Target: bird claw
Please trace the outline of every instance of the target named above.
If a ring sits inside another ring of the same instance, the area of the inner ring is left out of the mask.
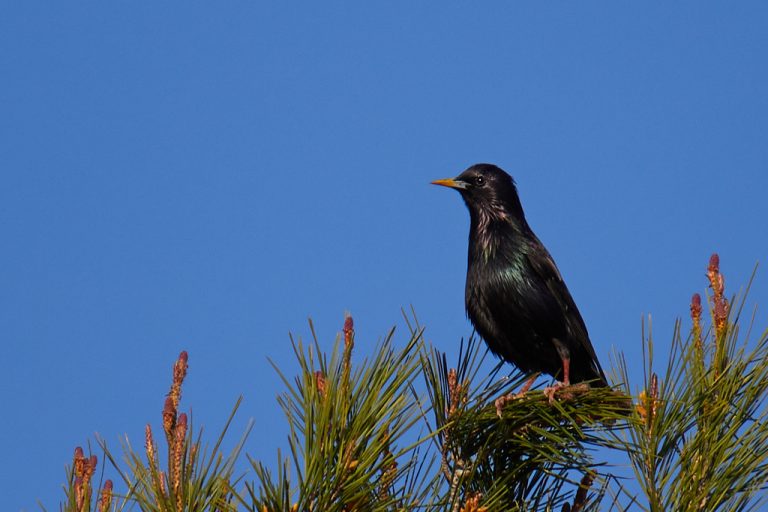
[[[516,398],[513,394],[508,394],[501,397],[497,398],[494,402],[495,407],[497,416],[501,419],[502,417],[502,410],[505,405],[510,401]]]
[[[543,394],[547,397],[550,404],[554,402],[555,396],[558,392],[571,386],[569,383],[561,382],[557,381],[553,386],[548,386],[543,390]],[[563,397],[567,399],[574,397],[571,393],[566,393]]]
[[[502,417],[502,411],[505,405],[515,400],[521,399],[526,395],[526,391],[522,391],[515,393],[510,393],[501,397],[497,398],[494,402],[495,407],[497,416],[501,419]]]
[[[524,397],[533,384],[536,379],[539,375],[539,371],[530,376],[519,391],[515,393],[510,393],[495,400],[494,405],[495,403],[496,412],[499,418],[502,418],[502,410],[505,405],[510,402]]]
[[[506,405],[513,400],[517,400],[524,397],[533,384],[536,379],[539,375],[539,371],[530,376],[523,386],[517,393],[510,393],[498,398],[493,402],[496,407],[496,415],[501,419],[501,411],[504,407]]]
[[[566,400],[572,400],[577,394],[586,393],[591,387],[586,383],[582,383],[572,384],[557,381],[553,386],[547,387],[543,390],[543,394],[547,397],[550,404],[554,402],[556,393]]]

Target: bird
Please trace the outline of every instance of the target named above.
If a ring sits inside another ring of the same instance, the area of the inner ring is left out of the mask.
[[[491,352],[503,360],[511,363],[530,377],[518,395],[525,394],[541,372],[555,377],[556,384],[544,390],[552,400],[556,390],[577,383],[587,382],[590,387],[607,387],[608,383],[593,347],[584,321],[551,255],[529,226],[521,204],[514,179],[497,165],[481,163],[470,166],[455,178],[434,180],[432,184],[453,188],[460,193],[469,211],[470,223],[465,299],[466,312],[476,331],[486,343]]]

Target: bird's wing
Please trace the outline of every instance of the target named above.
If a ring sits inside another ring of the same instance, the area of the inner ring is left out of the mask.
[[[599,373],[603,375],[597,356],[590,341],[585,323],[578,310],[573,299],[568,290],[561,275],[552,258],[540,242],[535,250],[527,252],[526,256],[531,267],[546,285],[551,297],[556,301],[557,305],[564,314],[566,328],[572,340],[577,341],[586,351]]]

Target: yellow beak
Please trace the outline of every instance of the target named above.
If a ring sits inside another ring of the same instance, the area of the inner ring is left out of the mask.
[[[430,182],[434,184],[456,189],[462,189],[466,187],[465,183],[458,181],[448,178],[450,179],[441,179]]]

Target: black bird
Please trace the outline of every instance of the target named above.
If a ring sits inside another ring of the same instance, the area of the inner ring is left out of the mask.
[[[608,386],[607,382],[589,338],[586,326],[551,256],[527,224],[513,178],[494,164],[475,164],[455,178],[438,180],[431,183],[459,190],[470,212],[469,254],[465,294],[466,311],[473,325],[493,353],[532,376],[522,392],[528,389],[539,372],[544,372],[562,381],[559,387],[585,381],[596,387]]]

